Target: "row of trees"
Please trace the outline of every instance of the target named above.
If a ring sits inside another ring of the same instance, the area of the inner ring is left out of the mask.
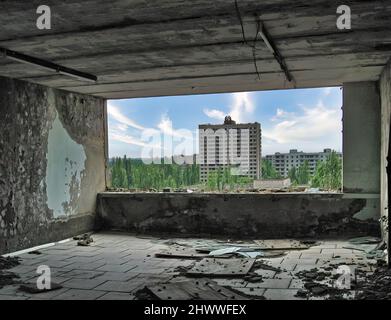
[[[342,161],[336,152],[332,152],[325,161],[318,162],[314,175],[311,176],[307,160],[298,168],[292,167],[289,172],[288,175],[293,185],[311,185],[311,187],[316,187],[331,190],[340,190],[342,183]],[[270,161],[264,160],[262,163],[262,177],[265,179],[275,179],[282,178],[273,166]]]
[[[182,165],[174,164],[145,164],[141,159],[132,159],[125,157],[111,159],[110,164],[112,176],[112,186],[116,188],[125,188],[129,189],[133,188],[145,190],[152,189],[160,190],[167,187],[176,188],[184,188],[192,186],[198,186],[211,190],[231,190],[243,187],[251,186],[252,182],[251,178],[231,174],[230,168],[220,168],[215,171],[209,173],[208,179],[205,185],[200,185],[199,166],[196,164],[186,164]],[[291,169],[288,175],[293,185],[308,185],[315,187],[331,190],[337,190],[341,188],[342,160],[334,151],[326,160],[317,164],[316,170],[313,176],[310,175],[308,163],[304,162],[300,167]],[[262,179],[275,179],[282,178],[273,166],[270,161],[264,160],[262,163]]]
[[[195,164],[189,165],[167,164],[146,164],[140,159],[132,159],[124,157],[122,158],[115,158],[111,159],[110,163],[112,178],[112,186],[115,188],[133,188],[146,190],[151,189],[156,189],[160,190],[166,187],[177,188],[181,188],[197,184],[199,183],[199,166]]]
[[[228,166],[227,168],[220,168],[216,170],[209,173],[207,181],[207,189],[213,191],[233,190],[244,187],[248,187],[252,186],[253,179],[249,177],[236,175],[231,174],[231,170]]]

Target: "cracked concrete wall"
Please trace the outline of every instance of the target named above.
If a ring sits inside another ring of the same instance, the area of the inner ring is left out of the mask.
[[[381,115],[380,97],[378,83],[372,81],[370,82],[363,82],[345,83],[343,89],[343,191],[347,197],[356,198],[365,198],[367,203],[366,208],[358,215],[364,219],[368,218],[376,220],[380,219],[380,159],[381,131],[380,129]]]
[[[382,227],[383,238],[388,242],[388,200],[387,171],[386,173],[389,138],[390,123],[391,111],[391,60],[385,68],[382,74],[380,81],[381,107],[381,205]]]
[[[67,92],[25,82],[0,77],[0,249],[0,253],[9,252],[36,245],[62,239],[92,229],[94,224],[96,201],[96,194],[105,189],[104,100],[99,98]]]
[[[143,233],[164,232],[172,234],[201,236],[201,235],[260,238],[310,237],[341,236],[380,235],[380,224],[376,219],[359,219],[360,212],[367,207],[367,199],[346,199],[343,194],[204,194],[136,193],[114,193],[106,192],[98,195],[98,217],[102,228],[128,230]]]

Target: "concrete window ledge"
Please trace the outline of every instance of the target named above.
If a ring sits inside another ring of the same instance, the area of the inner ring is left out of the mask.
[[[368,199],[368,197],[351,197],[341,193],[275,193],[265,194],[243,193],[222,194],[212,193],[140,193],[118,192],[104,192],[98,194],[97,204],[98,216],[98,227],[102,229],[120,229],[142,233],[163,233],[189,235],[244,237],[250,238],[319,237],[331,236],[332,237],[370,235],[379,236],[380,230],[377,214],[373,209],[372,201],[377,199]]]

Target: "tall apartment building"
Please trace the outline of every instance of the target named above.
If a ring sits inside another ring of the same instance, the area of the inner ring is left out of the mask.
[[[251,177],[255,179],[259,179],[261,174],[261,128],[259,123],[236,124],[228,115],[225,119],[224,124],[220,125],[204,124],[199,125],[199,152],[200,178],[204,183],[208,178],[208,173],[219,168],[231,167],[231,173],[234,174]]]
[[[299,152],[295,149],[291,149],[288,153],[276,153],[273,155],[268,155],[264,158],[269,161],[270,161],[280,175],[284,177],[288,176],[289,171],[293,167],[297,168],[301,165],[306,161],[307,161],[309,168],[310,174],[314,174],[315,172],[318,161],[325,161],[330,154],[332,153],[332,149],[324,149],[323,152],[311,153]],[[337,153],[338,156],[342,157],[342,153]]]

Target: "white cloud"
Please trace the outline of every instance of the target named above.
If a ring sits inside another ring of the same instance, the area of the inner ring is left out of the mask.
[[[115,120],[122,124],[124,126],[129,126],[140,130],[144,130],[145,128],[142,126],[138,124],[133,120],[126,116],[121,113],[119,109],[115,106],[109,103],[107,107],[107,111],[109,116],[110,116]]]
[[[116,141],[122,142],[127,144],[139,146],[144,147],[161,149],[161,146],[157,144],[151,145],[151,144],[141,140],[129,135],[120,134],[114,131],[111,131],[110,134],[110,139]]]
[[[183,138],[188,138],[189,134],[190,131],[186,129],[181,129],[177,130],[173,128],[172,120],[171,120],[167,114],[162,114],[161,119],[157,126],[163,135],[166,135],[174,137]]]
[[[202,111],[210,118],[215,119],[220,121],[224,121],[225,115],[223,111],[215,109],[210,109],[206,108]]]
[[[327,97],[328,96],[331,94],[334,88],[332,87],[327,87],[323,89],[323,95]]]
[[[252,99],[251,93],[247,92],[242,92],[240,93],[232,93],[231,96],[233,101],[232,102],[227,113],[221,110],[215,109],[210,109],[206,108],[203,110],[204,114],[211,118],[216,120],[223,121],[226,115],[230,115],[232,119],[238,123],[242,123],[248,121],[250,121],[250,117],[253,113],[255,109],[254,103]]]
[[[263,153],[264,155],[276,152],[285,152],[291,149],[299,149],[305,151],[320,151],[324,148],[329,147],[340,151],[342,136],[341,132],[342,128],[341,120],[342,118],[342,112],[340,106],[334,106],[326,107],[321,99],[315,107],[301,107],[301,112],[287,112],[282,109],[277,109],[276,115],[272,117],[273,125],[263,129]]]
[[[274,115],[271,119],[272,122],[280,121],[280,120],[288,117],[293,115],[295,115],[286,111],[281,108],[277,108],[275,116]]]
[[[248,116],[252,114],[255,110],[255,106],[252,100],[251,94],[247,92],[243,92],[241,93],[233,93],[233,103],[230,107],[230,111],[229,113],[232,119],[239,123],[244,122],[248,120]]]
[[[128,126],[124,124],[119,123],[115,125],[115,129],[122,132],[126,132],[128,128]]]

